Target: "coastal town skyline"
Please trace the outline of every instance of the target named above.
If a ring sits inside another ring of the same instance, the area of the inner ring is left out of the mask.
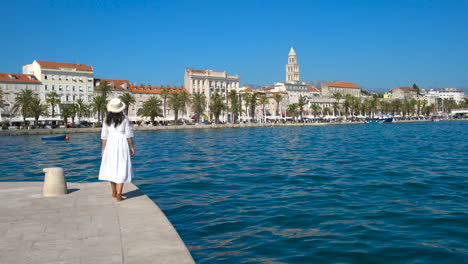
[[[255,1],[250,4],[241,1],[231,5],[224,3],[215,6],[209,1],[195,4],[183,1],[178,4],[160,1],[132,3],[123,1],[117,4],[105,1],[98,4],[77,2],[63,3],[48,1],[40,4],[32,1],[5,4],[5,16],[1,23],[7,27],[8,41],[0,43],[1,48],[12,51],[3,55],[0,61],[0,72],[21,73],[21,65],[37,60],[76,63],[94,65],[96,77],[132,80],[137,83],[177,86],[183,86],[183,69],[188,67],[223,71],[240,76],[242,85],[252,84],[269,86],[284,80],[285,53],[292,47],[300,54],[301,81],[344,81],[356,83],[366,90],[379,92],[416,83],[423,88],[436,88],[453,87],[465,90],[468,86],[468,79],[465,75],[468,39],[463,30],[468,20],[461,15],[467,8],[466,2],[460,1],[424,3],[426,1],[382,1],[377,4],[368,2],[352,3],[333,1],[338,7],[328,3],[280,2],[273,4]],[[232,11],[232,20],[227,18],[220,14],[221,10]],[[270,19],[282,13],[290,15],[285,19]],[[20,17],[15,16],[20,7],[24,15]],[[333,12],[333,16],[326,17],[323,13]],[[242,21],[244,16],[250,18],[248,23]],[[320,18],[334,18],[325,22]],[[311,11],[314,16],[305,16]],[[34,20],[36,26],[30,29]]]

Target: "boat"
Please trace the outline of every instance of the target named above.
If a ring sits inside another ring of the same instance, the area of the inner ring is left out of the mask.
[[[57,136],[43,137],[40,139],[45,140],[68,140],[69,138],[68,136],[64,135],[61,135]]]
[[[391,123],[393,122],[393,118],[391,117],[389,118],[383,118],[369,119],[365,120],[365,123],[374,124]]]

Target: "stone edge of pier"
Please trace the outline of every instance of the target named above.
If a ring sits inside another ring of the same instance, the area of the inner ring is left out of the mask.
[[[123,195],[126,199],[119,202],[112,198],[109,184],[105,182],[83,183],[68,183],[69,194],[63,196],[53,197],[42,197],[42,182],[0,182],[0,234],[0,263],[162,263],[194,263],[192,256],[175,229],[157,205],[137,187],[133,184],[125,184]]]

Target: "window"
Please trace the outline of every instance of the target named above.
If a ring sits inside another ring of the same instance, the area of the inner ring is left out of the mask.
[[[44,75],[44,79],[47,80],[48,78],[48,76],[46,75]]]
[[[92,78],[88,78],[88,82],[92,82],[94,80]]]
[[[82,81],[83,80],[82,77],[79,77],[79,81]]]
[[[62,85],[59,85],[59,91],[62,91]]]
[[[76,77],[74,75],[72,78],[73,81],[76,81]]]
[[[69,76],[66,76],[66,80],[68,81],[69,80]]]
[[[62,80],[62,76],[59,76],[59,80]]]
[[[66,90],[69,91],[70,89],[69,85],[66,85]]]
[[[52,75],[52,80],[55,80],[55,75]]]
[[[48,85],[46,85],[44,86],[45,90],[48,90]]]
[[[74,85],[72,88],[72,91],[76,91],[76,87]]]
[[[52,85],[52,90],[55,90],[55,85]]]
[[[91,86],[88,86],[88,92],[92,92],[92,90]]]
[[[75,94],[74,96],[73,94],[73,100],[75,103],[76,98]]]
[[[65,97],[67,102],[69,101],[69,95],[65,95],[67,96]]]
[[[79,86],[79,91],[83,91],[83,90],[82,86]]]

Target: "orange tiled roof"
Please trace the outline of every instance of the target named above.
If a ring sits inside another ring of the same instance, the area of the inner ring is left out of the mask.
[[[48,68],[58,69],[63,68],[73,68],[77,70],[86,71],[93,71],[92,67],[82,64],[62,63],[55,62],[37,61],[41,67]]]
[[[347,88],[351,88],[360,89],[360,87],[352,83],[344,82],[333,82],[331,83],[322,83],[322,85],[324,85],[334,87]]]
[[[245,92],[250,92],[254,91],[250,88],[248,87],[243,90]]]
[[[26,74],[8,73],[0,73],[0,81],[3,82],[18,82],[35,83],[40,84],[40,82],[34,75],[30,74]]]
[[[305,85],[307,86],[309,91],[314,92],[319,92],[319,90],[315,87],[311,85]]]
[[[127,85],[127,89],[130,85],[130,84],[128,80],[114,79],[109,79],[99,78],[100,81],[105,81],[109,84],[113,84],[114,88],[117,89],[125,89],[122,87],[125,83]]]
[[[179,93],[183,91],[184,91],[188,94],[190,93],[183,87],[168,87],[160,86],[140,85],[131,85],[133,86],[129,86],[129,91],[130,89],[132,93],[141,93],[156,94],[160,94],[164,88],[165,88],[169,89],[169,93]]]
[[[392,91],[400,89],[401,90],[409,91],[409,92],[413,91],[417,92],[415,91],[417,90],[411,87],[397,87],[399,88],[395,88],[390,91]]]

